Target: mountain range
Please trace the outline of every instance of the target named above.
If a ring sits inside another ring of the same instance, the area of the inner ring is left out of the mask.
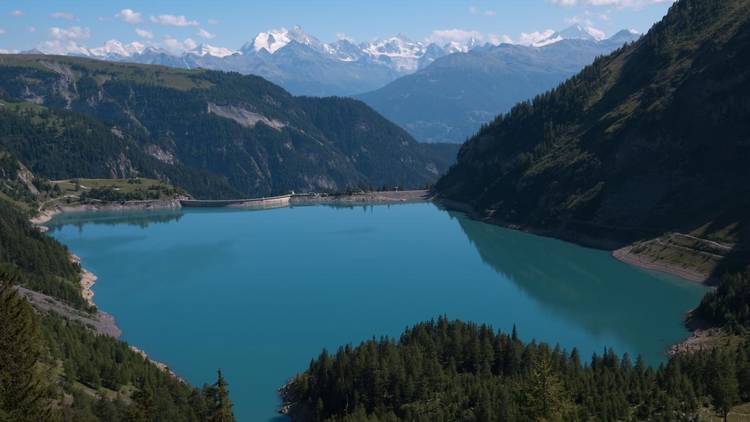
[[[464,43],[449,42],[442,45],[413,41],[403,35],[359,43],[343,38],[331,43],[325,43],[310,35],[297,26],[290,30],[283,28],[259,33],[254,39],[235,50],[206,44],[193,45],[186,51],[177,54],[166,49],[148,46],[138,42],[124,43],[117,40],[110,40],[100,47],[92,48],[79,47],[68,54],[112,61],[162,65],[183,68],[201,68],[259,75],[279,85],[296,95],[330,96],[335,95],[351,95],[376,89],[401,76],[412,73],[444,55],[465,51],[480,45],[479,40],[471,39]]]
[[[595,59],[639,38],[639,33],[625,29],[606,39],[601,39],[580,26],[574,26],[563,31],[553,33],[529,46],[510,44],[488,45],[465,52],[443,56],[413,74],[404,76],[375,91],[356,96],[405,129],[421,142],[448,142],[461,143],[477,131],[482,124],[507,111],[515,104],[552,88],[575,74]]]
[[[289,30],[284,28],[261,32],[253,39],[237,49],[194,43],[185,46],[186,50],[178,53],[161,47],[147,46],[139,42],[124,43],[117,40],[110,40],[100,47],[92,48],[79,47],[69,50],[67,54],[112,61],[162,65],[181,68],[199,68],[236,72],[261,76],[281,86],[296,95],[327,96],[349,96],[376,90],[397,79],[425,68],[438,59],[447,55],[491,48],[493,44],[470,38],[461,42],[452,41],[448,42],[413,41],[402,34],[360,43],[344,38],[328,43],[320,41],[297,26]],[[589,28],[575,25],[565,30],[553,33],[529,46],[540,47],[569,39],[580,39],[595,42],[601,40],[601,34]],[[30,53],[42,53],[35,50]]]
[[[560,86],[516,106],[487,125],[463,145],[456,165],[435,185],[440,196],[449,202],[466,204],[480,217],[495,222],[600,246],[616,248],[635,242],[667,236],[652,243],[652,254],[663,260],[665,251],[674,251],[681,269],[688,267],[685,257],[693,255],[698,263],[727,256],[713,273],[718,275],[729,266],[750,261],[750,173],[747,164],[750,153],[750,65],[750,2],[743,0],[681,0],[673,5],[666,17],[636,42],[600,58]],[[648,255],[648,243],[633,246],[632,253]],[[679,243],[668,240],[675,233],[680,235]],[[698,241],[698,248],[686,247]]]
[[[261,77],[204,70],[188,70],[149,65],[117,63],[73,57],[26,55],[0,55],[0,145],[40,177],[55,179],[78,177],[126,178],[140,176],[166,180],[183,188],[196,197],[254,197],[296,191],[341,191],[349,188],[422,187],[433,182],[453,162],[457,148],[419,144],[407,133],[359,101],[345,98],[295,97]]]

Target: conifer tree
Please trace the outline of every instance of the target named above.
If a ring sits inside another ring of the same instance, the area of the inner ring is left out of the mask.
[[[712,381],[710,388],[710,392],[714,406],[726,422],[730,411],[733,405],[739,401],[739,386],[737,380],[734,364],[730,358],[725,354],[714,351],[712,358],[713,364],[710,373]]]
[[[36,318],[28,302],[18,294],[14,286],[16,280],[13,274],[3,271],[0,274],[0,419],[20,422],[29,421],[54,420],[55,416],[46,402],[45,389],[42,383],[38,365],[42,350]]]
[[[564,414],[567,406],[563,384],[553,372],[550,360],[546,355],[536,360],[530,377],[522,392],[522,398],[524,410],[529,420],[538,421],[555,421],[562,420]]]
[[[211,411],[210,420],[212,422],[235,422],[235,418],[232,411],[232,403],[229,396],[228,384],[224,378],[221,370],[218,370],[217,382],[213,386],[212,390],[213,394],[213,407]]]

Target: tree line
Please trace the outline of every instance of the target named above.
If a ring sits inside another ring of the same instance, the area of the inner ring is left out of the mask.
[[[313,421],[470,421],[693,420],[701,409],[712,408],[724,415],[737,403],[750,401],[750,343],[746,341],[728,347],[687,354],[678,354],[657,368],[647,366],[641,357],[618,356],[611,348],[585,362],[576,349],[569,351],[543,343],[522,343],[515,330],[510,335],[492,330],[489,326],[450,320],[442,317],[434,321],[424,322],[406,330],[399,339],[382,338],[366,341],[356,347],[344,346],[333,355],[324,350],[305,372],[297,376],[286,389],[286,398],[295,403],[294,411]]]

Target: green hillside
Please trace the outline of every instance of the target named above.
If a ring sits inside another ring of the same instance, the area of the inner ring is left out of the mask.
[[[518,105],[486,126],[460,150],[458,162],[436,186],[442,199],[468,204],[483,218],[561,237],[612,248],[676,231],[729,245],[732,266],[746,262],[750,237],[750,168],[747,164],[750,148],[750,2],[742,0],[681,0],[672,6],[667,16],[639,41],[598,60],[558,88]],[[671,250],[683,247],[674,243]],[[724,271],[721,264],[714,271]]]
[[[190,71],[154,66],[110,63],[69,57],[22,55],[0,55],[0,96],[7,99],[0,108],[2,143],[21,160],[42,176],[50,178],[146,176],[165,179],[198,197],[259,196],[296,191],[339,191],[350,187],[421,186],[434,182],[453,160],[456,149],[422,146],[402,130],[359,102],[346,99],[297,98],[259,77],[200,70]]]

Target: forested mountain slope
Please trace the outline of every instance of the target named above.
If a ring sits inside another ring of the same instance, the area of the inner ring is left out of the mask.
[[[216,386],[193,387],[153,364],[126,344],[111,337],[112,333],[100,331],[101,314],[84,300],[79,283],[81,268],[71,257],[67,248],[32,225],[28,220],[43,195],[49,193],[51,184],[30,172],[9,153],[0,149],[0,420],[18,422],[93,421],[205,421],[224,411],[217,404],[221,394]],[[26,297],[33,298],[33,309]]]
[[[530,101],[518,104],[507,114],[498,117],[462,147],[457,163],[437,185],[437,191],[442,198],[467,204],[484,218],[601,245],[616,247],[638,239],[653,238],[671,230],[735,244],[734,253],[746,253],[750,218],[750,49],[750,2],[743,0],[680,0],[672,6],[667,16],[639,41],[600,59],[561,86]]]
[[[433,182],[449,162],[453,151],[420,146],[407,133],[355,100],[298,98],[259,77],[200,70],[192,71],[153,66],[111,63],[70,57],[19,55],[1,55],[0,60],[0,95],[7,99],[42,105],[48,110],[28,106],[0,107],[10,139],[4,141],[9,149],[21,159],[35,160],[33,167],[46,177],[93,177],[107,171],[113,176],[140,174],[167,179],[197,197],[260,196],[296,190],[336,191],[350,187],[421,186]],[[45,160],[59,153],[66,159],[51,163]],[[44,141],[38,146],[31,138],[39,135]]]

